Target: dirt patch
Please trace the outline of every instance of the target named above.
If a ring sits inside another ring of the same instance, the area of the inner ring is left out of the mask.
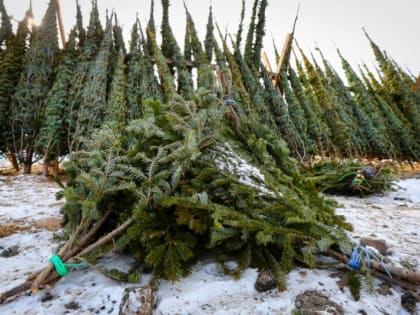
[[[24,231],[28,231],[32,230],[34,233],[38,230],[46,230],[54,232],[61,228],[62,219],[60,218],[51,217],[51,218],[40,219],[40,220],[30,222],[21,220],[17,220],[7,224],[0,224],[0,238],[6,237],[15,233]]]
[[[412,163],[404,163],[402,164],[397,167],[397,172],[398,178],[402,179],[413,178],[420,178],[420,163],[416,162]]]
[[[25,231],[30,229],[30,227],[28,226],[24,226],[13,224],[7,224],[5,225],[0,225],[0,238],[6,237],[20,231]]]
[[[33,225],[34,226],[39,229],[43,229],[54,232],[60,229],[62,221],[61,218],[47,218],[45,219],[41,219],[34,222]]]
[[[336,303],[332,301],[326,296],[319,292],[314,290],[308,290],[303,293],[297,296],[295,301],[295,305],[298,310],[300,314],[307,315],[328,314],[339,315],[343,315],[344,313],[343,309]]]

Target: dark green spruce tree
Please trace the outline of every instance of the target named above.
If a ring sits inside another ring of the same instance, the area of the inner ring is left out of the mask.
[[[8,40],[9,40],[14,36],[11,21],[9,16],[4,5],[4,0],[0,0],[0,13],[1,17],[0,34],[0,62],[2,57],[2,53],[7,45]]]
[[[109,97],[106,108],[105,107],[104,121],[112,123],[116,128],[121,128],[127,124],[128,110],[126,92],[127,81],[126,80],[126,67],[125,60],[126,56],[121,49],[120,49],[115,66],[114,72],[112,77],[112,81],[110,86]]]
[[[391,156],[396,152],[389,138],[381,113],[375,105],[365,86],[344,57],[338,51],[348,83],[354,98],[358,105],[358,107],[366,117],[364,124],[361,115],[359,118],[361,124],[360,127],[364,129],[364,134],[368,141],[369,145],[369,152],[364,152],[369,156],[377,156],[385,158]],[[368,120],[374,125],[369,124]]]
[[[11,102],[23,68],[23,61],[28,48],[27,43],[30,36],[29,21],[32,16],[32,12],[28,9],[23,20],[19,22],[16,34],[7,40],[7,45],[2,54],[2,58],[0,64],[0,151],[7,155],[13,167],[16,171],[19,170],[19,165],[16,159],[16,153],[13,141],[11,119]]]
[[[320,75],[324,83],[324,85],[332,100],[332,104],[337,112],[338,117],[342,121],[350,136],[349,141],[349,146],[346,150],[347,154],[346,157],[354,157],[354,155],[359,156],[361,145],[361,137],[357,130],[357,125],[355,125],[352,113],[344,101],[345,93],[342,88],[344,84],[339,76],[326,59],[319,48],[317,48],[322,60],[323,65],[323,69],[322,71],[318,65]],[[316,64],[315,59],[313,64]]]
[[[310,131],[313,132],[314,137],[312,138],[316,144],[316,154],[317,154],[323,157],[328,156],[332,152],[331,131],[328,126],[326,122],[323,118],[323,110],[318,103],[317,99],[315,95],[307,74],[304,69],[304,67],[299,60],[296,55],[296,53],[294,53],[298,78],[302,85],[304,92],[305,96],[301,95],[300,97],[306,99],[313,115],[313,122],[311,126],[316,128]]]
[[[36,144],[37,154],[43,156],[43,161],[44,165],[43,174],[48,176],[48,167],[53,166],[53,172],[57,172],[58,162],[59,158],[69,153],[66,141],[67,138],[65,125],[68,118],[68,114],[67,110],[73,95],[71,94],[72,81],[76,67],[75,60],[77,60],[77,47],[76,43],[79,39],[77,36],[79,32],[76,25],[71,31],[59,65],[58,66],[56,78],[53,85],[46,97],[45,104],[45,120],[36,140]]]
[[[414,135],[412,129],[406,127],[406,126],[393,111],[386,100],[382,97],[380,93],[377,93],[364,72],[360,69],[361,74],[367,89],[372,98],[374,99],[384,119],[389,136],[396,150],[394,158],[401,160],[407,159],[410,160],[418,160],[420,156],[420,142]]]
[[[58,43],[58,35],[55,2],[51,0],[40,25],[36,31],[35,35],[31,42],[31,45],[25,56],[23,69],[12,104],[12,113],[11,117],[14,145],[14,149],[17,155],[18,161],[23,165],[25,174],[29,174],[34,161],[35,145],[35,141],[43,124],[45,117],[46,96],[53,83],[59,50]]]
[[[141,112],[141,107],[143,92],[141,89],[141,83],[144,79],[142,65],[142,59],[144,58],[140,34],[140,22],[137,16],[136,20],[132,27],[131,34],[131,38],[129,44],[129,49],[127,57],[127,63],[126,92],[128,112],[128,119],[130,120],[138,118]]]
[[[82,91],[80,107],[77,113],[77,119],[75,132],[75,136],[74,136],[76,144],[75,148],[80,148],[89,136],[93,129],[100,127],[104,119],[105,110],[107,102],[108,80],[108,74],[110,70],[112,59],[113,40],[112,17],[107,17],[106,27],[98,54],[95,60],[91,63],[84,87]]]
[[[187,20],[186,27],[188,36],[190,43],[194,60],[194,63],[197,68],[197,86],[199,86],[209,90],[214,90],[214,80],[213,67],[208,59],[207,53],[203,48],[203,46],[200,40],[192,17],[186,6],[184,4]],[[207,35],[210,36],[210,34]]]
[[[351,133],[342,120],[341,120],[334,100],[330,94],[322,79],[323,74],[317,66],[313,64],[299,47],[300,51],[314,95],[321,111],[321,119],[325,120],[331,132],[330,139],[333,145],[333,151],[328,153],[329,155],[338,157],[343,156],[347,156],[351,147],[351,138],[350,140]]]
[[[169,16],[169,0],[162,0],[162,6],[163,10],[161,27],[162,43],[161,47],[163,55],[169,60],[170,60],[169,67],[172,74],[177,73],[177,90],[179,94],[188,99],[193,92],[193,82],[191,73],[188,68],[186,61],[176,40],[170,25]]]
[[[253,45],[253,49],[252,68],[257,71],[259,67],[261,62],[261,54],[263,46],[263,41],[265,34],[266,14],[265,12],[268,4],[267,0],[261,0],[259,5],[258,16],[258,21],[255,28],[255,39]]]
[[[143,51],[144,58],[141,59],[141,65],[143,78],[140,82],[142,87],[141,92],[142,90],[143,95],[142,99],[145,100],[149,99],[158,100],[163,100],[163,92],[156,74],[155,73],[153,58],[153,50],[151,56],[149,53],[149,45],[151,45],[149,36],[148,34],[145,36],[140,25],[140,36],[141,44]],[[149,29],[153,31],[153,28]]]
[[[160,85],[165,103],[171,103],[178,96],[176,90],[175,81],[174,83],[173,77],[167,65],[167,62],[164,55],[162,51],[159,47],[156,41],[155,34],[151,28],[147,28],[147,33],[148,41],[151,46],[153,50],[153,56],[157,69],[159,76]]]
[[[377,44],[371,39],[365,31],[365,33],[370,43],[382,74],[382,78],[383,94],[388,94],[388,101],[395,104],[394,106],[399,109],[410,123],[413,129],[415,135],[420,135],[420,116],[419,105],[417,102],[416,94],[411,91],[411,85],[407,85],[404,80],[400,75],[392,60],[385,54],[381,51]]]
[[[242,0],[242,3],[240,17],[240,22],[238,28],[238,30],[236,36],[235,49],[240,51],[241,49],[242,42],[243,28],[244,21],[245,15],[245,0]],[[235,53],[237,53],[236,50]]]
[[[255,29],[257,13],[259,0],[254,0],[252,11],[250,18],[250,22],[249,22],[247,34],[244,51],[243,55],[245,60],[249,67],[254,68],[253,62],[254,60],[254,47]]]
[[[209,10],[209,14],[206,29],[206,34],[204,42],[204,48],[207,59],[208,62],[211,63],[213,59],[214,41],[214,31],[213,16],[212,7],[210,4]]]
[[[86,32],[83,26],[83,22],[81,9],[78,3],[77,4],[76,24],[80,41],[77,46],[77,56],[75,61],[76,67],[72,78],[71,95],[68,106],[66,110],[65,130],[67,149],[69,153],[76,149],[77,142],[75,136],[78,127],[78,115],[83,99],[83,91],[87,83],[89,70],[97,55],[100,44],[103,38],[103,28],[100,22],[97,1],[92,1],[92,9],[91,9],[89,22]]]

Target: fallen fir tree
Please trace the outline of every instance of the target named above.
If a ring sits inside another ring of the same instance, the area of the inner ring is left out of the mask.
[[[397,186],[395,182],[395,175],[393,172],[393,164],[392,160],[385,160],[378,162],[374,162],[367,163],[349,160],[328,160],[314,163],[313,165],[302,168],[302,175],[304,175],[308,183],[312,183],[319,191],[331,194],[340,195],[363,195],[378,194],[387,191],[394,190]]]

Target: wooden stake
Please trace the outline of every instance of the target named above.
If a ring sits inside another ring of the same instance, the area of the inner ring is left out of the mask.
[[[413,93],[414,92],[415,92],[420,89],[420,75],[419,75],[416,80],[416,81],[412,87],[411,89]]]
[[[288,50],[289,51],[293,38],[293,33],[288,33],[286,36],[282,50],[280,57],[278,61],[274,79],[273,82],[274,86],[278,86],[280,81],[279,78],[281,69],[285,61],[287,54]],[[282,91],[281,87],[280,90]]]
[[[64,26],[61,12],[61,8],[59,0],[54,0],[55,2],[55,4],[57,15],[59,25],[60,35],[61,35],[62,47],[64,50],[66,43],[65,34],[64,30]]]

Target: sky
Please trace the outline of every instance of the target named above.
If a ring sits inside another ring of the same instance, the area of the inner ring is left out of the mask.
[[[420,0],[269,0],[266,15],[266,33],[264,47],[274,70],[275,64],[273,42],[280,52],[286,35],[291,29],[299,7],[299,13],[294,37],[306,53],[312,53],[317,56],[317,46],[337,71],[341,69],[337,52],[337,47],[354,68],[364,63],[370,68],[375,68],[374,56],[369,43],[362,30],[363,26],[371,38],[401,66],[417,77],[420,73],[420,41],[418,40]],[[209,6],[212,5],[215,21],[222,30],[227,30],[229,34],[235,35],[238,29],[242,0],[185,0],[201,38],[204,38]],[[150,0],[98,0],[99,11],[104,25],[106,9],[114,9],[123,28],[126,41],[128,41],[131,27],[138,13],[142,25],[146,25],[150,10]],[[170,22],[179,44],[183,47],[186,19],[182,0],[170,0]],[[76,0],[60,0],[66,36],[75,22]],[[4,0],[7,11],[17,20],[21,20],[29,4],[29,0]],[[39,23],[47,7],[48,0],[32,0],[35,22]],[[91,6],[91,0],[79,0],[83,13],[85,25],[87,25]],[[155,25],[160,26],[161,16],[161,0],[155,0]],[[249,15],[252,9],[253,0],[246,0],[246,12],[245,23],[249,22]]]

